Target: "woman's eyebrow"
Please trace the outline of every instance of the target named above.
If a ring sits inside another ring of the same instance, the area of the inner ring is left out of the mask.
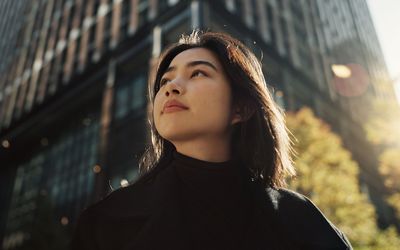
[[[197,60],[195,61],[187,62],[186,67],[193,67],[199,65],[205,65],[213,69],[217,72],[219,72],[218,71],[217,67],[210,62],[201,60]],[[176,66],[170,66],[165,70],[164,74],[168,72],[170,72],[176,70]]]
[[[185,66],[189,67],[193,67],[197,65],[205,65],[212,68],[213,69],[217,72],[218,72],[217,68],[212,63],[207,61],[198,60],[196,61],[192,61],[186,64],[188,65]]]

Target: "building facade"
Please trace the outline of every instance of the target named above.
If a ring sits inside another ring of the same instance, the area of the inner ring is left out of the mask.
[[[0,62],[0,179],[2,207],[0,217],[0,237],[3,249],[17,249],[27,244],[42,245],[39,235],[45,235],[54,240],[52,249],[63,249],[67,245],[74,222],[82,209],[102,197],[111,190],[126,185],[135,179],[138,173],[138,160],[149,141],[146,118],[147,106],[146,92],[149,69],[165,45],[175,42],[182,33],[189,33],[195,28],[224,31],[242,39],[262,61],[268,84],[279,104],[287,110],[295,110],[308,105],[338,133],[361,166],[360,183],[377,207],[382,225],[391,224],[392,214],[380,197],[384,190],[376,169],[377,163],[372,149],[365,140],[362,131],[363,117],[358,117],[360,105],[371,98],[392,96],[392,92],[381,88],[375,79],[386,78],[387,71],[365,1],[263,0],[222,0],[218,1],[160,0],[66,0],[13,1],[9,0],[0,2],[0,31],[6,35],[0,38],[0,55],[6,59]],[[354,95],[345,95],[335,82],[336,75],[331,65],[348,65],[347,69],[367,72],[371,80]],[[348,44],[362,49],[349,50]]]

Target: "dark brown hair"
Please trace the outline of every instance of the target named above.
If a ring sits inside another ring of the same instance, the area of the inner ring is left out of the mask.
[[[162,54],[157,65],[149,78],[149,105],[148,119],[150,126],[152,143],[142,157],[140,164],[140,173],[150,173],[162,161],[169,156],[174,149],[172,143],[160,136],[155,127],[153,119],[153,105],[155,96],[158,92],[161,78],[175,56],[183,51],[193,48],[205,48],[215,53],[222,65],[231,85],[233,101],[236,107],[239,107],[243,121],[234,125],[232,137],[232,145],[233,155],[237,155],[250,171],[253,177],[267,187],[283,187],[285,183],[285,177],[295,173],[290,156],[290,142],[284,120],[283,113],[275,103],[267,87],[260,62],[247,46],[236,39],[225,33],[193,31],[191,35],[183,35],[178,43],[170,45]]]

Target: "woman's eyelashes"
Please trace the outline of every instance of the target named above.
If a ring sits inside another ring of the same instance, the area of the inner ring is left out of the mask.
[[[206,76],[208,76],[204,71],[200,70],[195,70],[191,73],[190,78],[192,78]],[[172,81],[169,78],[165,77],[160,80],[160,86],[161,86],[165,85],[168,81]]]
[[[160,81],[160,86],[162,86],[166,84],[166,83],[170,80],[166,78],[162,78]]]
[[[204,72],[200,70],[196,70],[192,73],[191,77],[193,78],[194,77],[202,76],[206,76],[208,75]]]

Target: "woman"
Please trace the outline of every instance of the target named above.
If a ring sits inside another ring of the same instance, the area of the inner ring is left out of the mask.
[[[294,174],[290,156],[290,145],[283,117],[267,89],[261,66],[254,54],[242,43],[226,34],[193,32],[168,48],[160,58],[153,81],[149,81],[149,96],[151,107],[149,117],[152,135],[152,145],[144,155],[140,166],[143,174],[134,184],[115,191],[101,201],[85,210],[81,215],[73,242],[73,249],[351,249],[351,245],[340,231],[328,221],[313,203],[304,196],[284,188],[286,177]]]

